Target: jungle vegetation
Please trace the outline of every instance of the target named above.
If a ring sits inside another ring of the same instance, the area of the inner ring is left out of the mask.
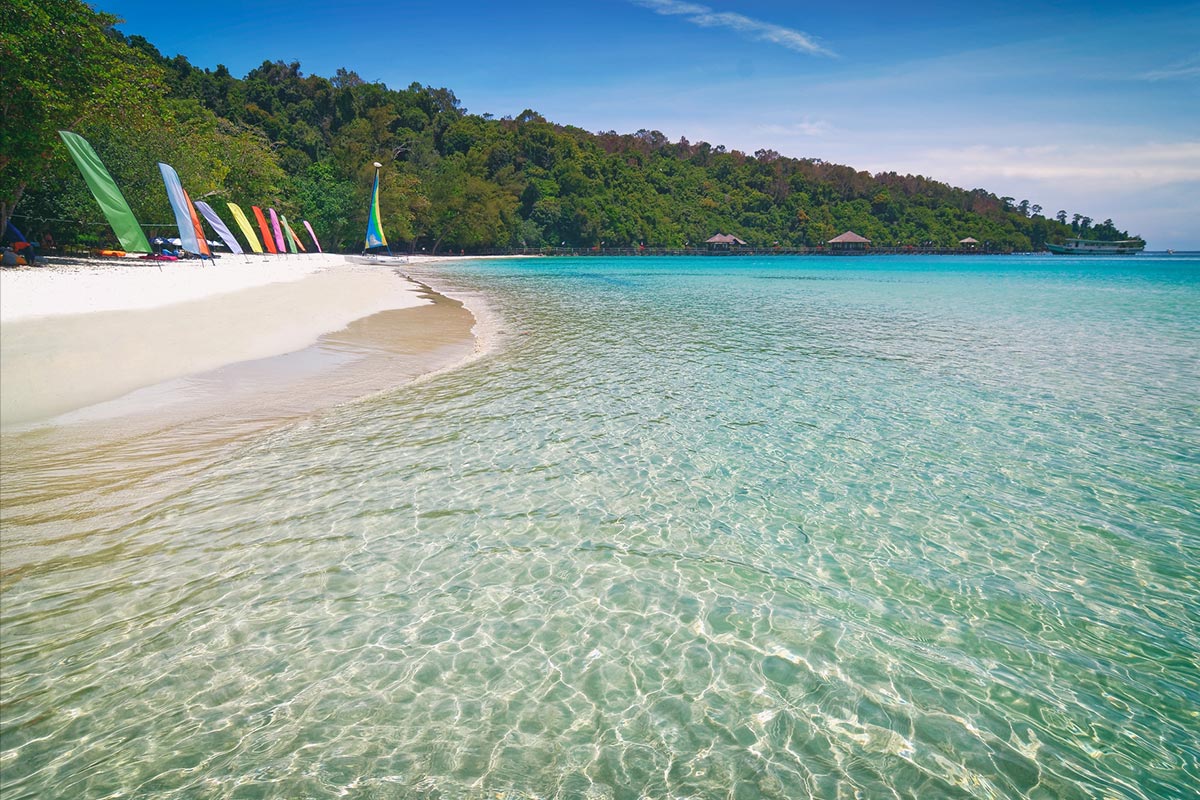
[[[340,69],[330,78],[304,74],[298,62],[265,61],[240,79],[223,66],[201,70],[182,55],[167,57],[141,36],[125,36],[113,27],[118,20],[77,0],[10,0],[14,9],[0,35],[0,217],[0,230],[10,214],[35,233],[50,229],[59,241],[102,242],[108,228],[55,132],[71,128],[90,141],[150,233],[169,233],[172,217],[155,162],[172,163],[195,199],[274,207],[296,220],[309,219],[328,250],[360,250],[375,161],[382,163],[380,204],[384,229],[394,249],[437,251],[552,247],[694,247],[716,232],[731,233],[759,247],[817,246],[851,229],[882,246],[953,246],[969,235],[992,249],[1026,251],[1073,236],[1101,239],[1130,238],[1109,219],[1099,223],[1080,213],[1047,214],[1035,203],[894,172],[872,174],[813,158],[792,158],[768,149],[749,154],[704,142],[672,141],[656,130],[592,132],[551,122],[531,109],[509,118],[467,112],[450,89],[412,84],[402,90],[364,80],[352,70]]]

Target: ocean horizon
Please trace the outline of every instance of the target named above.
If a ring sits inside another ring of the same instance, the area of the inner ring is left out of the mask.
[[[550,258],[421,264],[410,271],[444,293],[486,299],[492,348],[464,365],[282,425],[189,448],[163,431],[136,445],[136,479],[126,469],[131,450],[49,454],[5,486],[0,584],[0,781],[4,797],[820,798],[1184,798],[1200,783],[1200,256],[1145,254],[1117,259],[1037,256]]]

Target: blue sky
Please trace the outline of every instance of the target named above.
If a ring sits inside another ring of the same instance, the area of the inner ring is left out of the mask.
[[[499,3],[476,0],[399,2],[372,0],[210,0],[188,17],[148,0],[102,0],[95,7],[123,18],[122,31],[143,35],[167,55],[183,54],[201,68],[224,64],[239,77],[265,60],[299,61],[304,73],[330,76],[341,66],[398,89],[415,82],[452,89],[470,112],[512,116],[530,107],[552,121],[596,131],[651,129],[749,152],[768,147],[790,156],[820,158],[866,170],[909,172],[1040,204],[1049,215],[1060,209],[1114,222],[1147,238],[1150,249],[1200,249],[1200,2],[1037,2],[823,3],[656,0],[572,0]]]

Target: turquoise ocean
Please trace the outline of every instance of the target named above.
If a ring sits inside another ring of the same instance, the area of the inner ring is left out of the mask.
[[[67,511],[9,506],[0,556],[0,795],[17,798],[1194,798],[1200,785],[1200,258],[1145,255],[1115,260],[1042,257],[577,258],[448,263],[427,268],[441,286],[487,298],[498,322],[497,346],[482,358],[390,392],[194,453],[145,453],[156,474],[145,486],[96,491]],[[46,480],[85,481],[80,465],[63,458]]]

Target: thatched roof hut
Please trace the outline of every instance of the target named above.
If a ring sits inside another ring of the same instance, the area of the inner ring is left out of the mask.
[[[721,233],[719,233],[706,240],[706,244],[709,246],[710,250],[726,250],[736,246],[747,246],[746,242],[735,236]]]
[[[870,244],[870,240],[852,231],[847,231],[842,234],[832,239],[828,240],[827,244],[834,250],[853,250],[866,249]]]

